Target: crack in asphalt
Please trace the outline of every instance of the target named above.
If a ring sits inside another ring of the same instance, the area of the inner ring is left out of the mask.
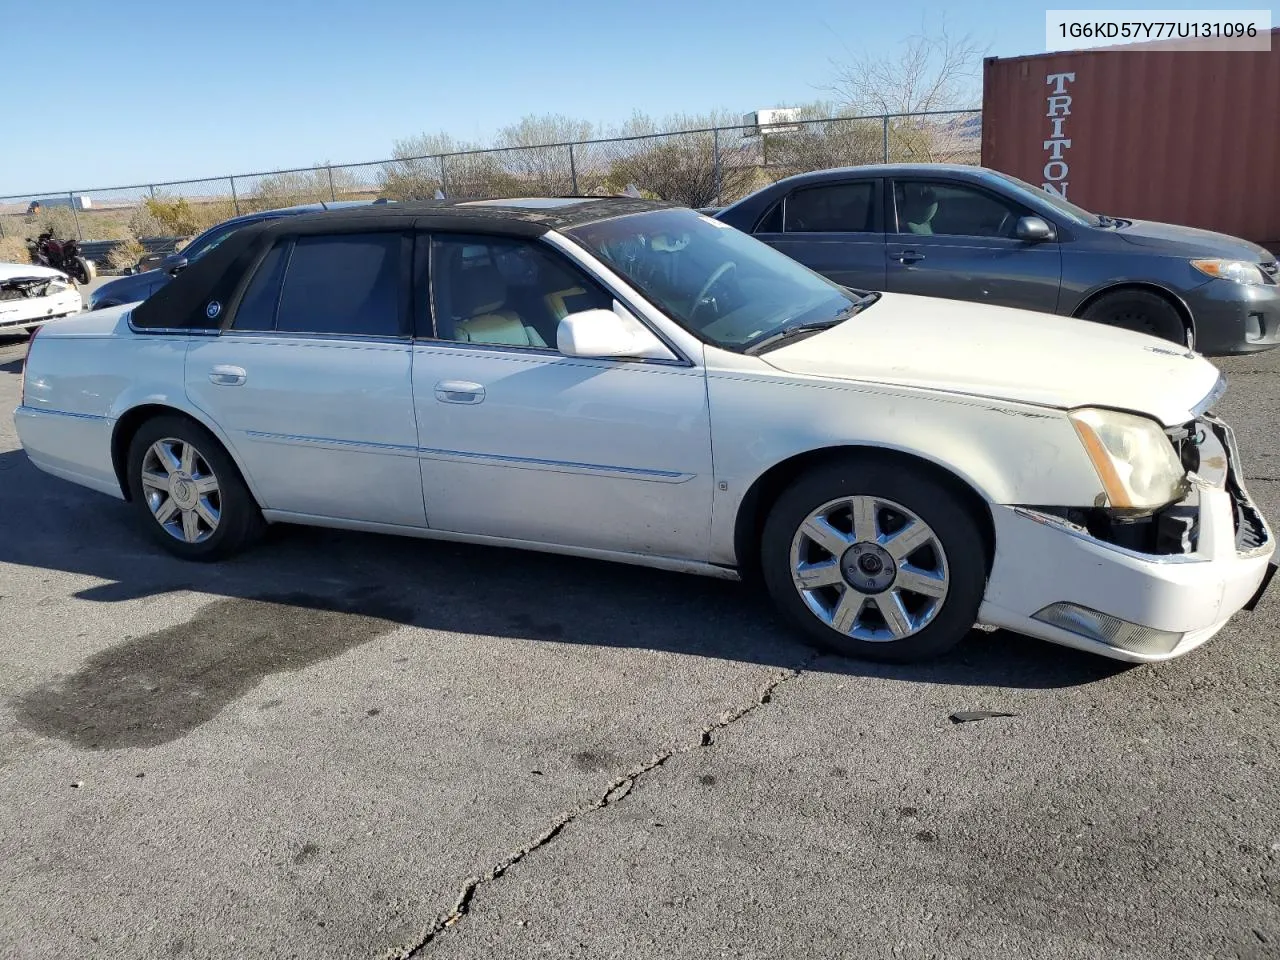
[[[480,887],[497,879],[536,850],[552,841],[569,825],[582,816],[606,808],[622,801],[642,777],[664,766],[671,758],[714,745],[714,735],[770,702],[775,691],[782,685],[798,677],[823,654],[815,650],[798,665],[776,673],[759,691],[754,699],[734,709],[724,711],[713,721],[703,726],[694,742],[669,747],[614,779],[594,801],[580,805],[567,812],[532,841],[509,854],[482,875],[467,877],[451,910],[436,917],[412,943],[388,949],[384,955],[385,960],[409,960],[420,955],[441,934],[458,924],[471,908],[472,902]]]

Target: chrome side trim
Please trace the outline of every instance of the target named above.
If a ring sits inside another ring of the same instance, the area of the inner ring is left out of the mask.
[[[93,421],[107,421],[111,419],[106,416],[34,407],[27,405],[22,405],[17,408],[15,412],[31,415],[46,415]]]
[[[1021,506],[1009,507],[1018,515],[1047,526],[1051,526],[1066,534],[1088,543],[1128,557],[1156,564],[1202,563],[1208,562],[1208,558],[1193,554],[1147,554],[1104,541],[1058,517]]]
[[[413,445],[351,440],[318,436],[284,434],[251,430],[245,430],[244,435],[252,439],[272,443],[360,450],[365,452],[401,456],[419,456],[424,458],[585,475],[669,483],[684,483],[694,478],[696,474],[647,468],[544,459],[421,447]]]
[[[316,436],[283,434],[250,430],[245,430],[245,435],[253,439],[273,443],[340,448],[345,449],[362,449],[369,452],[384,453],[395,455],[417,455],[417,446],[341,439]]]
[[[419,448],[419,453],[425,458],[466,462],[482,463],[490,465],[568,473],[670,483],[683,483],[693,479],[696,474],[654,469],[553,460],[429,448]]]

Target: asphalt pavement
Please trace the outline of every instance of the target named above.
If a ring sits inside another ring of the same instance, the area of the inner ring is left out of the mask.
[[[523,957],[1242,958],[1280,957],[1279,590],[1187,658],[1135,668],[1005,633],[975,633],[952,655],[925,666],[887,667],[816,655],[745,585],[514,551],[297,528],[278,528],[252,553],[222,566],[187,565],[160,553],[139,532],[127,505],[36,472],[19,449],[8,412],[17,404],[24,340],[0,340],[0,648],[0,952],[3,957]],[[1251,491],[1269,517],[1280,518],[1280,352],[1222,362],[1232,385],[1219,410],[1237,427]],[[954,724],[956,710],[992,710],[1012,715]]]

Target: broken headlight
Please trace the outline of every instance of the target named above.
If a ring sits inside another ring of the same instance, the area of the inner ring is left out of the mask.
[[[1186,490],[1185,468],[1163,428],[1154,420],[1131,414],[1096,408],[1080,408],[1068,414],[1100,479],[1110,507],[1122,510],[1150,511],[1180,499]]]

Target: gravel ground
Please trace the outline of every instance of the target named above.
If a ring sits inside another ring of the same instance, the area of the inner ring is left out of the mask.
[[[1280,956],[1279,590],[1200,650],[1171,664],[1133,668],[1003,633],[975,634],[952,655],[928,666],[892,668],[814,656],[746,586],[563,558],[317,530],[279,528],[257,551],[221,567],[188,566],[159,554],[136,531],[125,505],[37,473],[20,453],[8,414],[0,420],[0,956],[11,957],[637,957],[1256,958]],[[1237,427],[1252,492],[1270,518],[1280,516],[1280,353],[1221,362],[1232,383],[1220,410]],[[0,339],[0,410],[17,405],[24,341]],[[968,708],[1014,714],[957,726],[948,715]]]

